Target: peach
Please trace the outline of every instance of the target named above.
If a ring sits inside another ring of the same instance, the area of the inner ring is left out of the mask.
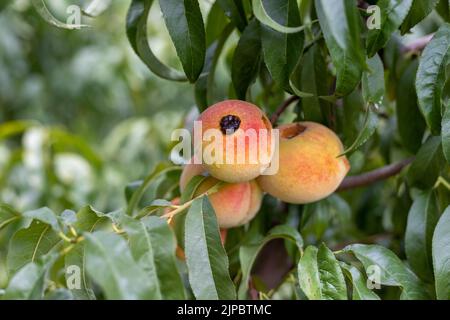
[[[261,190],[255,180],[247,182],[228,184],[223,185],[218,191],[209,195],[209,199],[217,217],[219,227],[226,229],[240,226],[249,222],[257,213],[260,209],[263,195]],[[180,190],[183,191],[189,181],[196,175],[204,174],[205,172],[201,165],[189,164],[185,166],[180,179]],[[220,181],[212,177],[207,177],[200,185],[196,191],[196,196],[201,195]]]
[[[311,122],[300,122],[280,126],[279,157],[279,168],[277,173],[273,175],[261,175],[257,180],[263,191],[288,203],[303,204],[314,202],[327,197],[336,190],[350,169],[349,162],[345,156],[338,157],[343,151],[343,146],[340,140],[333,131],[320,124]]]
[[[251,181],[261,174],[270,164],[271,156],[271,139],[272,125],[260,108],[248,102],[237,100],[227,100],[213,105],[206,109],[199,117],[202,127],[202,157],[205,170],[212,176],[219,180],[232,183]]]

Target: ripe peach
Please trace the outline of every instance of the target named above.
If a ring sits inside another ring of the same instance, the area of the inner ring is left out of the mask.
[[[336,190],[350,169],[349,162],[345,156],[338,157],[343,151],[343,146],[340,140],[333,131],[320,124],[311,122],[301,122],[280,126],[279,159],[279,171],[274,175],[263,175],[256,179],[263,190],[273,196],[289,203],[302,204],[318,201],[328,196]]]
[[[261,205],[263,193],[255,180],[247,182],[226,184],[218,191],[209,195],[209,199],[217,217],[219,227],[227,229],[243,225],[249,222],[256,214],[259,210]],[[205,172],[201,165],[192,164],[188,164],[184,169],[180,179],[180,190],[183,191],[189,181],[195,176]],[[205,192],[220,181],[212,177],[207,177],[200,185],[197,190],[195,195],[197,196]]]
[[[200,115],[199,120],[202,126],[202,136],[203,164],[205,169],[212,176],[220,180],[232,183],[250,181],[260,175],[269,165],[271,158],[271,137],[272,127],[270,122],[262,111],[256,106],[247,102],[236,100],[227,100],[213,105],[208,108]],[[211,134],[211,129],[215,129],[214,134],[208,135],[208,130]],[[221,141],[221,147],[217,147],[217,140]]]

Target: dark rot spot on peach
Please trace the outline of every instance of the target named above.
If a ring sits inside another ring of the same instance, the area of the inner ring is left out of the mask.
[[[281,131],[281,137],[285,139],[290,139],[294,138],[304,132],[307,128],[307,127],[302,125],[298,123],[296,123],[286,128]]]
[[[223,134],[228,134],[226,135],[232,134],[237,130],[239,129],[241,122],[240,118],[234,115],[229,115],[222,117],[222,118],[220,122],[220,128]]]

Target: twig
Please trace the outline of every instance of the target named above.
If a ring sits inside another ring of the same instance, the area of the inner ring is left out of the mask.
[[[294,102],[299,100],[299,97],[295,96],[292,96],[289,98],[280,105],[272,116],[271,119],[272,126],[273,125],[275,125],[278,120],[278,119],[283,112]]]
[[[373,183],[393,176],[401,172],[403,168],[410,164],[414,159],[414,157],[412,157],[390,165],[356,176],[352,176],[345,178],[340,186],[337,191],[342,191],[355,188],[360,187],[366,186]]]
[[[434,37],[434,33],[418,38],[407,45],[403,46],[402,47],[401,49],[402,53],[407,53],[411,52],[414,53],[422,51],[426,46],[432,39]]]

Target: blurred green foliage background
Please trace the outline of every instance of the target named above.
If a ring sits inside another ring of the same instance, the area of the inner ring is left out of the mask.
[[[188,84],[167,82],[153,75],[134,54],[125,36],[125,19],[128,1],[114,1],[106,13],[92,19],[83,17],[83,22],[92,26],[79,30],[65,30],[54,27],[41,18],[28,0],[10,2],[0,13],[0,202],[7,202],[22,211],[49,205],[53,210],[76,209],[88,203],[106,211],[120,208],[124,202],[123,189],[126,184],[147,174],[156,162],[167,159],[170,132],[182,123],[183,116],[194,104],[192,90]],[[152,45],[161,59],[175,66],[178,62],[163,23],[152,23],[150,32],[157,36],[152,37]],[[47,1],[49,8],[61,21],[65,21],[67,7],[71,4],[83,5],[83,1],[58,1]],[[154,20],[162,19],[158,8],[154,8]]]

